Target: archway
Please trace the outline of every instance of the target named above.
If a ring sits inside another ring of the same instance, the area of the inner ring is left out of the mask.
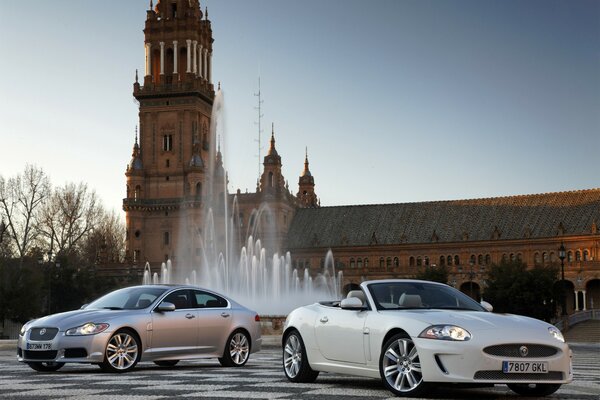
[[[475,282],[471,281],[467,281],[467,282],[462,283],[460,287],[460,291],[466,294],[478,302],[481,301],[481,290],[479,284]]]
[[[586,309],[600,309],[600,279],[594,279],[589,281],[586,285]]]

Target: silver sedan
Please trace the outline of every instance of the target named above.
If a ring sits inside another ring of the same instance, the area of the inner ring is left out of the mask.
[[[56,371],[68,362],[96,364],[108,372],[125,372],[133,369],[138,361],[152,361],[161,366],[174,366],[180,360],[199,358],[217,358],[222,366],[241,367],[246,363],[250,354],[260,350],[262,341],[259,315],[221,294],[192,286],[156,285],[142,285],[116,290],[77,310],[52,315],[30,321],[23,326],[18,341],[18,361],[26,363],[36,371]]]

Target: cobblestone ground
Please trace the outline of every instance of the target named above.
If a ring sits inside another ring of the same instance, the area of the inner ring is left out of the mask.
[[[281,349],[268,348],[251,356],[246,368],[221,368],[216,360],[182,362],[173,368],[162,368],[150,363],[139,363],[135,370],[126,374],[109,374],[101,372],[97,366],[69,364],[55,373],[37,373],[25,365],[17,362],[13,351],[0,351],[0,399],[55,399],[59,398],[96,399],[164,399],[177,397],[184,398],[233,398],[256,399],[271,398],[300,399],[377,399],[394,398],[378,380],[322,373],[314,384],[293,384],[286,380],[281,369]],[[575,380],[547,398],[600,400],[600,346],[591,346],[573,346]],[[483,389],[455,389],[441,388],[429,398],[437,399],[496,399],[519,398],[503,386]]]

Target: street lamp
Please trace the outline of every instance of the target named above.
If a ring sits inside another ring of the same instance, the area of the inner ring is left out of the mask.
[[[474,296],[473,287],[473,280],[474,274],[473,269],[474,265],[473,261],[470,261],[470,270],[469,275],[470,283],[469,281],[470,289],[470,296],[474,299],[476,300],[476,297]]]
[[[564,260],[566,257],[566,250],[563,242],[561,242],[561,244],[559,248],[559,257],[561,261],[561,299],[562,315],[565,316],[567,315],[566,306],[566,296],[565,289],[564,284],[565,286],[564,265]]]

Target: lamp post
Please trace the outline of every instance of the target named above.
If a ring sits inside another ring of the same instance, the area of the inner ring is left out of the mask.
[[[473,292],[473,280],[474,274],[473,270],[474,264],[472,260],[470,263],[469,281],[470,280],[469,284],[470,288],[470,295],[473,299],[477,300],[476,299]]]
[[[566,250],[563,242],[561,242],[561,244],[559,248],[559,257],[561,261],[561,301],[562,315],[565,316],[567,315],[566,306],[566,296],[564,284],[565,284],[564,267],[564,260],[566,257]]]

